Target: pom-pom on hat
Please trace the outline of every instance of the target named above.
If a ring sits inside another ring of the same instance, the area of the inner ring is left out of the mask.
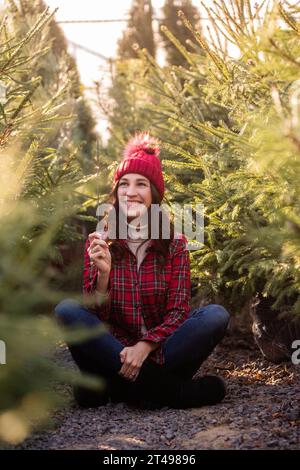
[[[143,132],[137,134],[129,140],[124,150],[124,157],[118,166],[114,174],[113,183],[114,186],[122,176],[129,173],[138,173],[148,178],[156,187],[162,199],[164,195],[165,188],[161,162],[159,158],[160,148],[158,140],[147,133]]]

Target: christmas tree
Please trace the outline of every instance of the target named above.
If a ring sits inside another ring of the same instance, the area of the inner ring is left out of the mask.
[[[144,51],[140,53],[148,73],[148,86],[161,97],[159,105],[146,104],[146,109],[156,118],[162,116],[158,135],[162,136],[166,150],[174,155],[174,159],[165,159],[163,163],[168,176],[174,202],[181,193],[181,202],[204,205],[205,235],[203,248],[192,252],[192,276],[198,283],[198,302],[214,301],[225,304],[234,315],[259,303],[268,318],[268,324],[273,326],[270,337],[280,328],[287,344],[283,356],[290,357],[290,348],[296,327],[286,331],[286,326],[290,324],[289,315],[298,314],[300,305],[299,288],[299,200],[298,89],[298,61],[299,47],[298,34],[299,8],[283,2],[266,8],[262,5],[251,8],[249,2],[233,1],[230,7],[223,2],[206,11],[212,23],[206,34],[194,29],[183,13],[178,14],[205,55],[196,51],[190,52],[181,44],[180,49],[189,66],[171,69],[157,65]],[[171,131],[178,139],[167,137]],[[279,321],[283,315],[286,319],[283,324]],[[187,173],[189,180],[187,187],[185,178]]]
[[[57,245],[63,240],[72,238],[74,231],[71,222],[72,217],[80,216],[80,204],[76,192],[86,181],[75,152],[66,147],[56,148],[47,147],[58,122],[65,122],[67,118],[63,111],[65,102],[68,98],[68,87],[63,84],[49,97],[50,82],[46,87],[40,72],[44,57],[51,50],[47,38],[49,24],[53,15],[46,9],[21,33],[15,22],[16,16],[4,17],[0,29],[1,40],[0,55],[1,85],[0,112],[1,173],[0,196],[0,239],[1,253],[0,270],[1,276],[0,299],[1,362],[0,369],[0,440],[10,443],[20,442],[30,433],[32,428],[48,419],[50,409],[61,401],[52,393],[58,380],[73,381],[73,373],[58,368],[50,358],[55,345],[61,335],[52,317],[54,305],[66,295],[62,288],[63,278],[56,266],[58,252]],[[73,297],[82,298],[75,291]]]

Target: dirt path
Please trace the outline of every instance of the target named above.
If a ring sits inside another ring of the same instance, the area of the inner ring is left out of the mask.
[[[300,367],[290,364],[272,365],[262,359],[260,353],[254,346],[242,340],[236,340],[232,337],[227,337],[202,368],[201,373],[219,374],[225,378],[228,388],[227,397],[222,403],[216,406],[184,410],[174,410],[167,408],[155,411],[136,410],[123,404],[109,404],[97,409],[83,410],[74,405],[68,409],[60,410],[54,418],[55,428],[35,435],[18,447],[24,449],[81,449],[132,450],[145,449],[152,450],[175,449],[296,449],[300,447],[300,411],[299,407],[300,397]],[[66,349],[62,348],[59,352],[59,361],[70,364],[70,357]]]

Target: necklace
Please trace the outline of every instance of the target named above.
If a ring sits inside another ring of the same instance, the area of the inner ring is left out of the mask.
[[[128,229],[128,240],[134,242],[140,242],[148,239],[148,224],[146,224],[142,226],[136,226],[129,223],[127,223]]]

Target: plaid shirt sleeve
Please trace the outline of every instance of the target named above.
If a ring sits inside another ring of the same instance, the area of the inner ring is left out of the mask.
[[[172,273],[170,282],[168,287],[168,291],[166,309],[166,314],[163,323],[147,331],[139,341],[150,341],[160,343],[164,341],[169,336],[188,318],[190,309],[191,286],[190,277],[190,266],[189,253],[187,249],[187,239],[183,236],[179,239],[174,239],[174,250],[172,260]]]
[[[96,267],[91,267],[90,263],[90,259],[88,254],[88,250],[90,243],[87,238],[85,245],[84,259],[83,276],[83,291],[84,303],[89,309],[94,310],[101,320],[108,320],[110,312],[111,302],[111,292],[110,281],[108,287],[106,294],[102,294],[96,291],[97,280],[98,272]]]

